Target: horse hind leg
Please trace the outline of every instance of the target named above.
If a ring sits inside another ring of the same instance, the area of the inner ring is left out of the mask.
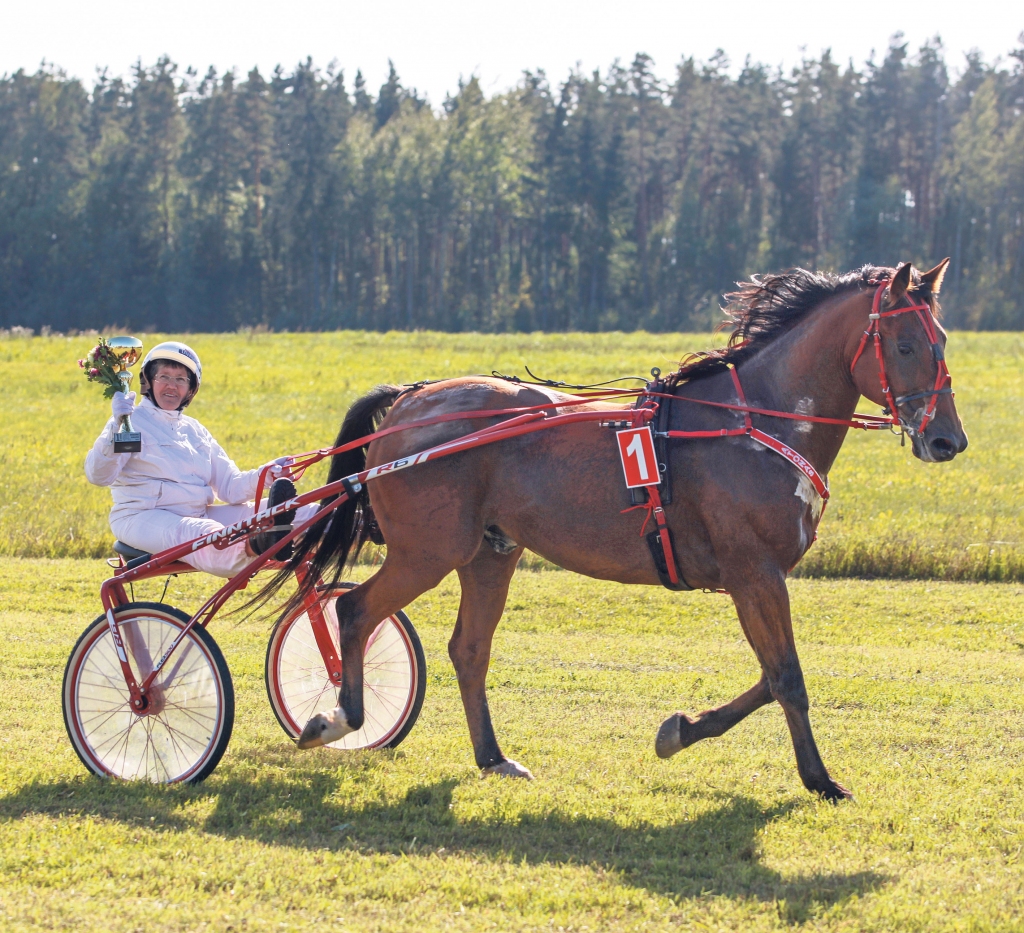
[[[364,721],[363,692],[363,656],[368,638],[379,622],[405,607],[421,594],[437,586],[452,568],[448,566],[429,565],[403,558],[396,550],[390,550],[379,570],[364,583],[340,596],[336,602],[342,665],[342,683],[339,691],[337,708],[317,712],[306,724],[297,740],[299,749],[313,748],[331,743],[361,728]]]
[[[458,570],[462,593],[456,625],[449,643],[449,655],[455,667],[477,765],[485,777],[491,774],[532,780],[533,776],[529,770],[502,754],[494,732],[486,696],[486,680],[493,636],[504,609],[510,582],[522,551],[521,547],[515,546],[513,550],[498,547],[488,539],[471,562]]]

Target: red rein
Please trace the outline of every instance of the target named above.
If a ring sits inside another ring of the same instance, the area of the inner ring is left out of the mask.
[[[299,455],[293,460],[292,473],[297,480],[308,467],[323,459],[366,445],[373,441],[397,432],[453,421],[514,416],[512,420],[517,422],[526,414],[544,416],[545,412],[589,402],[641,396],[647,399],[672,399],[744,413],[744,427],[701,431],[666,431],[665,437],[682,439],[705,439],[746,435],[784,457],[807,477],[823,500],[828,501],[829,494],[827,482],[806,458],[776,438],[754,427],[750,416],[754,414],[770,417],[872,430],[900,426],[912,434],[922,434],[933,416],[939,395],[951,393],[951,379],[937,335],[930,307],[925,303],[880,312],[882,298],[890,283],[886,281],[879,284],[874,296],[868,327],[862,337],[851,366],[852,373],[869,340],[873,339],[882,390],[888,406],[886,417],[856,413],[852,419],[841,419],[757,408],[748,404],[735,367],[730,368],[739,403],[726,403],[642,390],[606,390],[565,402],[552,402],[500,410],[493,409],[451,413],[389,427],[335,448],[319,450]],[[911,311],[917,314],[931,344],[938,369],[933,390],[895,398],[892,394],[884,366],[879,325],[880,319]],[[923,410],[920,424],[915,427],[899,417],[899,405],[920,398],[930,398]],[[503,430],[510,422],[504,421],[476,433],[488,434],[487,441],[503,440]],[[261,476],[256,500],[258,509],[268,466]],[[613,412],[601,413],[611,419]]]

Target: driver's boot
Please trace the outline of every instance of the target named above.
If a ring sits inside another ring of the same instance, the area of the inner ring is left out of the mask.
[[[292,530],[295,510],[289,509],[274,516],[274,529],[254,535],[250,540],[252,549],[257,555],[266,551]],[[292,481],[286,478],[278,478],[271,486],[267,501],[267,507],[271,508],[296,496],[296,489]],[[274,560],[287,561],[292,557],[294,545],[290,542],[274,555]]]

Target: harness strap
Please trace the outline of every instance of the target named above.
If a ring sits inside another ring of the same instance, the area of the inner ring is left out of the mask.
[[[744,413],[744,428],[722,429],[711,431],[668,431],[663,433],[666,438],[688,439],[747,436],[780,455],[796,467],[809,479],[821,498],[827,502],[829,495],[828,483],[807,459],[780,440],[752,426],[751,413],[760,413],[758,409],[749,408],[737,369],[733,365],[730,372],[740,405],[731,407]]]
[[[781,441],[755,428],[751,428],[748,433],[752,439],[779,454],[798,469],[808,478],[821,498],[827,503],[830,495],[827,479],[822,477],[809,461],[796,451],[789,447]]]
[[[931,390],[916,393],[897,397],[896,402],[899,406],[906,402],[939,395],[953,394],[952,388],[948,386],[937,391]]]
[[[657,466],[661,480],[660,489],[661,500],[664,505],[671,504],[672,498],[671,445],[667,436],[670,423],[671,410],[670,406],[674,396],[670,391],[668,397],[657,402],[656,428],[654,432],[654,442]],[[660,378],[655,380],[652,387],[654,391],[662,392],[665,387],[663,382]]]
[[[649,504],[652,500],[646,494],[647,487],[630,487],[629,491],[631,508],[652,508]],[[633,411],[650,410],[652,418],[655,412],[660,409],[659,402],[649,400],[647,391],[642,391],[637,396],[633,405]],[[649,510],[647,518],[651,517]]]
[[[892,419],[888,417],[857,413],[854,420],[827,417],[757,408],[749,405],[714,401],[683,396],[671,396],[666,393],[648,393],[653,398],[672,398],[678,401],[692,403],[706,406],[782,419],[813,423],[829,424],[867,430],[876,430],[888,428],[892,423]],[[718,435],[716,430],[713,434]]]
[[[683,578],[678,569],[674,552],[672,536],[667,521],[657,485],[646,487],[649,497],[649,506],[657,527],[645,537],[652,554],[659,579],[663,586],[674,591],[686,591],[694,589]]]
[[[736,390],[738,400],[744,409],[744,428],[748,434],[752,429],[751,412],[746,399],[738,374],[737,368],[734,364],[729,370]]]
[[[730,366],[730,373],[740,405],[727,406],[744,414],[744,424],[742,428],[701,431],[657,431],[657,436],[667,441],[674,438],[687,439],[748,436],[755,441],[780,455],[807,477],[824,503],[817,521],[825,511],[830,495],[827,477],[823,477],[807,459],[780,440],[753,426],[751,414],[762,412],[749,406],[736,367]],[[650,518],[654,517],[657,528],[646,536],[662,585],[671,590],[692,589],[679,574],[676,566],[671,535],[657,486],[645,487],[649,498],[645,505],[636,505],[622,512],[645,507],[648,511],[640,532],[642,536]],[[766,415],[776,414],[765,410]]]

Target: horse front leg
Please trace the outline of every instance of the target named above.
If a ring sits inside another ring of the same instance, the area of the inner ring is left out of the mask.
[[[664,721],[656,736],[655,748],[658,756],[665,759],[700,740],[721,735],[752,713],[774,699],[766,677],[763,673],[758,683],[738,697],[722,706],[701,713],[694,719],[681,712],[677,712]]]
[[[793,743],[800,777],[807,789],[833,802],[852,797],[850,792],[831,778],[821,758],[814,739],[809,718],[809,704],[802,671],[795,647],[789,601],[784,574],[773,568],[757,573],[745,568],[736,583],[729,588],[745,633],[756,654],[772,697],[779,702],[785,714]]]
[[[529,770],[503,755],[495,736],[486,695],[486,682],[493,636],[504,609],[510,582],[523,548],[504,555],[496,553],[486,542],[472,561],[458,570],[462,593],[456,625],[449,643],[449,655],[455,667],[476,761],[484,776],[495,774],[501,776],[534,779]]]

